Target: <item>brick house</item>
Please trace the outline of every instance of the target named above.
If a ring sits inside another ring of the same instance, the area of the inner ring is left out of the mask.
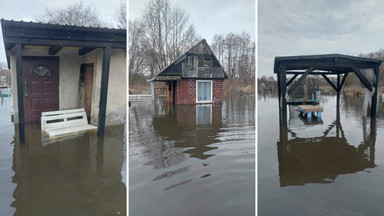
[[[217,104],[222,102],[223,88],[223,80],[228,78],[221,65],[207,43],[205,39],[203,39],[184,54],[168,66],[154,77],[147,81],[152,82],[165,82],[167,87],[167,101],[171,102],[178,105],[205,104]]]

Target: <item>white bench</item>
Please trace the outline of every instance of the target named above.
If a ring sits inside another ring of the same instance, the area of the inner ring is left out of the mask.
[[[91,130],[96,130],[97,127],[88,124],[86,113],[84,107],[79,109],[75,109],[55,111],[46,112],[42,112],[41,117],[41,129],[48,134],[49,137],[52,137],[74,133],[83,132]]]

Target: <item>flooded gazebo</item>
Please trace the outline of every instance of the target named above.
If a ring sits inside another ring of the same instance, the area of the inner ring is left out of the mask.
[[[379,73],[379,68],[382,62],[381,60],[337,54],[327,54],[323,55],[288,56],[284,57],[275,57],[274,73],[277,74],[279,106],[280,112],[280,120],[283,124],[287,124],[287,99],[293,92],[303,81],[307,75],[321,75],[337,93],[337,107],[339,107],[340,93],[347,76],[351,73],[356,75],[364,86],[367,88],[372,95],[371,110],[371,118],[376,118],[377,96]],[[330,75],[337,75],[337,82],[333,83],[329,78]],[[294,75],[288,81],[287,80],[287,75]],[[299,79],[295,80],[299,75],[301,75]]]

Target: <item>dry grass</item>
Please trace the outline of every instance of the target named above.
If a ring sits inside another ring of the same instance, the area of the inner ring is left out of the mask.
[[[229,79],[224,81],[223,89],[223,93],[224,95],[243,94],[255,94],[255,84],[254,80],[252,83],[252,81],[245,83],[244,81],[237,79]]]

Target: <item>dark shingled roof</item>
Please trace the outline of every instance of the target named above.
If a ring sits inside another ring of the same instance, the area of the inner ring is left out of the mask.
[[[112,48],[126,48],[126,29],[116,29],[80,26],[68,25],[50,24],[38,22],[29,22],[9,20],[1,19],[1,25],[5,50],[9,67],[9,50],[12,49],[15,44],[42,46],[50,46],[59,51],[62,47],[79,47],[88,49],[88,51],[97,48],[102,48],[108,46]]]
[[[321,55],[309,55],[295,56],[275,57],[274,73],[277,73],[279,67],[282,63],[286,66],[286,70],[297,70],[306,69],[311,66],[317,66],[316,68],[320,70],[325,70],[342,72],[349,71],[351,66],[360,68],[369,67],[374,67],[381,64],[383,62],[380,60],[353,56],[338,54],[325,54]]]
[[[147,80],[148,82],[166,80],[172,80],[170,79],[166,79],[160,78],[158,77],[165,76],[175,76],[179,77],[176,79],[172,79],[175,80],[180,79],[181,75],[182,75],[181,72],[176,74],[173,74],[167,73],[167,71],[172,65],[177,64],[183,60],[187,55],[187,54],[191,54],[194,53],[194,49],[199,45],[202,43],[206,45],[205,49],[208,49],[208,52],[213,56],[214,60],[218,63],[219,67],[223,69],[224,77],[224,79],[227,79],[228,77],[220,63],[212,50],[208,44],[205,39],[203,39],[178,58],[157,74],[152,78]]]

